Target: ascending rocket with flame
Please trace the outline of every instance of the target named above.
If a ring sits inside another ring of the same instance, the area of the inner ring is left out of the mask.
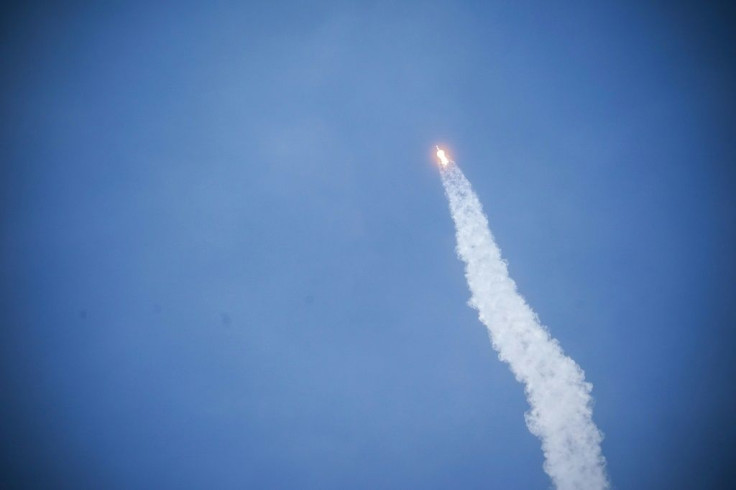
[[[439,148],[439,146],[436,146],[436,154],[440,161],[442,168],[446,168],[451,162],[450,161],[447,157],[444,150]]]

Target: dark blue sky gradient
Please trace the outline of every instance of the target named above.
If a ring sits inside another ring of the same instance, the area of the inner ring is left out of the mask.
[[[539,443],[524,427],[524,391],[491,349],[484,329],[470,308],[461,264],[454,256],[454,232],[431,153],[434,143],[446,144],[478,192],[520,291],[594,385],[595,421],[606,435],[603,447],[613,484],[620,489],[724,488],[734,484],[734,325],[736,134],[734,11],[715,5],[626,2],[507,2],[315,2],[221,2],[29,3],[4,12],[0,34],[2,132],[0,184],[2,298],[0,428],[2,451],[0,486],[31,488],[511,489],[549,487]]]

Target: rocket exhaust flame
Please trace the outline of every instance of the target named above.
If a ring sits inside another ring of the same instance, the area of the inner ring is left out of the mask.
[[[471,294],[470,305],[478,311],[480,321],[487,327],[491,342],[500,359],[508,364],[516,379],[524,385],[530,409],[524,416],[530,432],[540,438],[545,458],[544,469],[559,490],[588,490],[607,489],[609,485],[605,471],[605,462],[600,446],[602,435],[592,420],[591,384],[585,381],[582,369],[570,358],[564,354],[559,344],[540,323],[536,315],[517,291],[515,282],[509,277],[507,267],[489,229],[482,207],[470,184],[457,165],[451,165],[444,152],[437,147],[437,155],[442,165],[442,180],[456,229],[458,257],[465,263],[465,274]]]
[[[436,155],[439,159],[442,167],[445,168],[449,165],[450,161],[447,157],[444,150],[439,148],[439,146],[436,146]]]

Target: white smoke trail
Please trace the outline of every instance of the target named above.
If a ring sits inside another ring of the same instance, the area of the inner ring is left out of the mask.
[[[536,315],[518,292],[491,234],[482,207],[469,182],[457,166],[451,163],[442,170],[442,180],[456,227],[458,257],[465,263],[466,276],[471,294],[470,305],[478,311],[480,321],[487,327],[492,344],[500,359],[508,364],[516,379],[524,384],[527,398],[531,408],[525,417],[529,430],[540,439],[545,458],[544,469],[559,490],[592,490],[609,488],[605,470],[605,462],[600,446],[602,435],[592,420],[591,384],[585,381],[582,369],[570,358],[565,355],[558,343],[540,323]]]

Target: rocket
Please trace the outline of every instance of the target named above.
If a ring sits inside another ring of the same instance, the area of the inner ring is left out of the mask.
[[[447,157],[444,150],[439,148],[440,147],[436,145],[436,154],[440,161],[440,163],[442,167],[443,168],[447,167],[450,163],[450,161]]]

